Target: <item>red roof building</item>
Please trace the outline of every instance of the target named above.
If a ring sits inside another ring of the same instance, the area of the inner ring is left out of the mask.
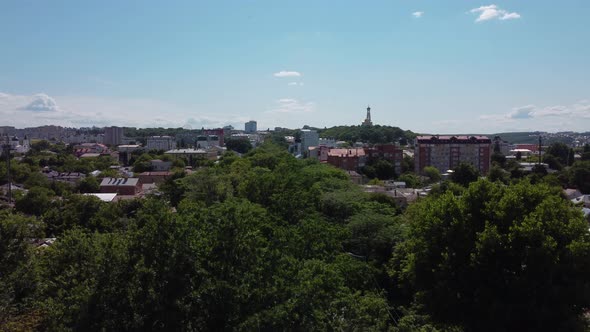
[[[328,151],[327,162],[328,163],[338,168],[351,171],[355,171],[365,166],[366,160],[366,156],[364,148],[351,148],[349,149],[332,149]]]

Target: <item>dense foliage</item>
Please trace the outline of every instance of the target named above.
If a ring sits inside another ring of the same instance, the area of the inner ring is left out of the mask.
[[[495,181],[472,179],[472,171],[466,166],[457,182],[444,181],[429,195],[403,212],[389,195],[365,193],[340,170],[309,160],[298,160],[274,144],[265,144],[239,157],[229,151],[217,162],[187,175],[180,170],[160,186],[160,195],[141,199],[104,203],[94,197],[66,193],[58,196],[47,187],[33,187],[14,209],[0,211],[0,330],[99,331],[192,330],[331,330],[364,331],[535,330],[584,329],[583,313],[590,305],[590,232],[579,211],[560,195],[560,190],[539,180],[533,185],[529,177],[506,186],[501,178],[510,173],[502,169]],[[55,244],[38,248],[31,244],[45,237],[56,237]],[[440,181],[439,173],[429,168],[425,181]],[[90,191],[96,184],[89,180],[78,187]]]
[[[397,127],[376,125],[374,126],[357,126],[338,126],[319,130],[320,137],[330,138],[350,142],[355,142],[360,141],[371,144],[386,143],[399,142],[403,145],[407,144],[407,139],[413,139],[416,135],[412,132],[408,130],[405,131]]]

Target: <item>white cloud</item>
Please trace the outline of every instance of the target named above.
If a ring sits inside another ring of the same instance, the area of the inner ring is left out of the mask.
[[[33,100],[25,106],[20,109],[34,112],[55,112],[60,111],[54,99],[43,93],[35,95]]]
[[[195,117],[195,110],[200,108],[193,105],[180,105],[152,99],[104,98],[85,96],[61,96],[51,97],[45,94],[29,95],[15,95],[0,92],[0,116],[3,125],[8,125],[20,128],[52,124],[69,127],[118,125],[136,127],[181,127],[189,124],[192,128],[211,127],[220,127],[230,124],[236,127],[242,126],[245,121],[250,120],[238,114],[228,114],[222,117],[217,115],[212,110],[210,114],[198,112]]]
[[[288,85],[291,86],[302,86],[305,84],[302,82],[289,82]]]
[[[513,108],[512,112],[508,113],[506,116],[511,119],[525,119],[533,117],[534,113],[535,107],[534,105],[529,105],[525,106]]]
[[[271,109],[265,113],[307,113],[314,112],[315,108],[315,103],[311,102],[301,102],[296,99],[288,98],[284,98],[276,101],[275,106]]]
[[[519,13],[513,12],[509,12],[505,10],[500,8],[494,4],[485,6],[481,6],[470,10],[470,13],[480,14],[479,15],[475,22],[481,22],[490,20],[495,19],[504,20],[517,19],[521,17]]]
[[[510,13],[504,13],[500,18],[500,20],[504,20],[517,19],[521,17],[520,14],[516,13],[517,12],[514,12]]]
[[[281,71],[274,73],[272,76],[281,78],[286,77],[300,77],[303,75],[299,72],[295,71]]]
[[[413,12],[412,15],[416,18],[421,18],[423,16],[424,12],[422,11],[415,11],[417,12]]]
[[[480,119],[485,120],[494,120],[499,121],[503,120],[508,121],[518,120],[537,119],[549,117],[559,117],[561,121],[568,119],[576,120],[577,119],[590,119],[590,102],[586,100],[582,100],[570,106],[557,105],[553,106],[540,107],[533,105],[529,105],[513,108],[511,112],[504,114],[481,115]]]

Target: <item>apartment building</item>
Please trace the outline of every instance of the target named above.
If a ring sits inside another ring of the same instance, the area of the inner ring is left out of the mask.
[[[355,171],[365,166],[366,160],[366,156],[364,148],[351,148],[349,149],[332,149],[328,151],[327,162],[335,167],[350,171]]]
[[[245,133],[256,133],[257,131],[257,122],[252,120],[245,123]]]
[[[120,127],[112,126],[110,127],[105,127],[105,130],[103,139],[103,143],[109,145],[115,146],[117,145],[121,145],[123,142],[124,134],[123,127]]]
[[[369,148],[365,148],[365,152],[369,160],[386,160],[392,163],[395,169],[396,174],[401,174],[402,172],[403,150],[398,145],[394,144],[377,144]]]
[[[176,142],[174,138],[170,136],[152,136],[147,138],[146,147],[147,150],[162,150],[166,151],[171,150],[176,148]]]
[[[450,169],[454,169],[461,163],[469,163],[475,166],[479,170],[481,174],[487,174],[490,168],[491,158],[492,143],[491,139],[485,136],[420,136],[416,137],[415,150],[415,168],[417,172],[421,172],[426,166],[433,166],[443,173]]]

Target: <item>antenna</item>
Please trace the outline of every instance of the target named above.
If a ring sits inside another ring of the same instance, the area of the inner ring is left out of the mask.
[[[2,145],[3,155],[6,157],[7,161],[7,171],[8,193],[8,198],[9,206],[12,202],[12,184],[10,172],[10,155],[11,149],[10,140],[8,135],[6,135],[4,144]]]

